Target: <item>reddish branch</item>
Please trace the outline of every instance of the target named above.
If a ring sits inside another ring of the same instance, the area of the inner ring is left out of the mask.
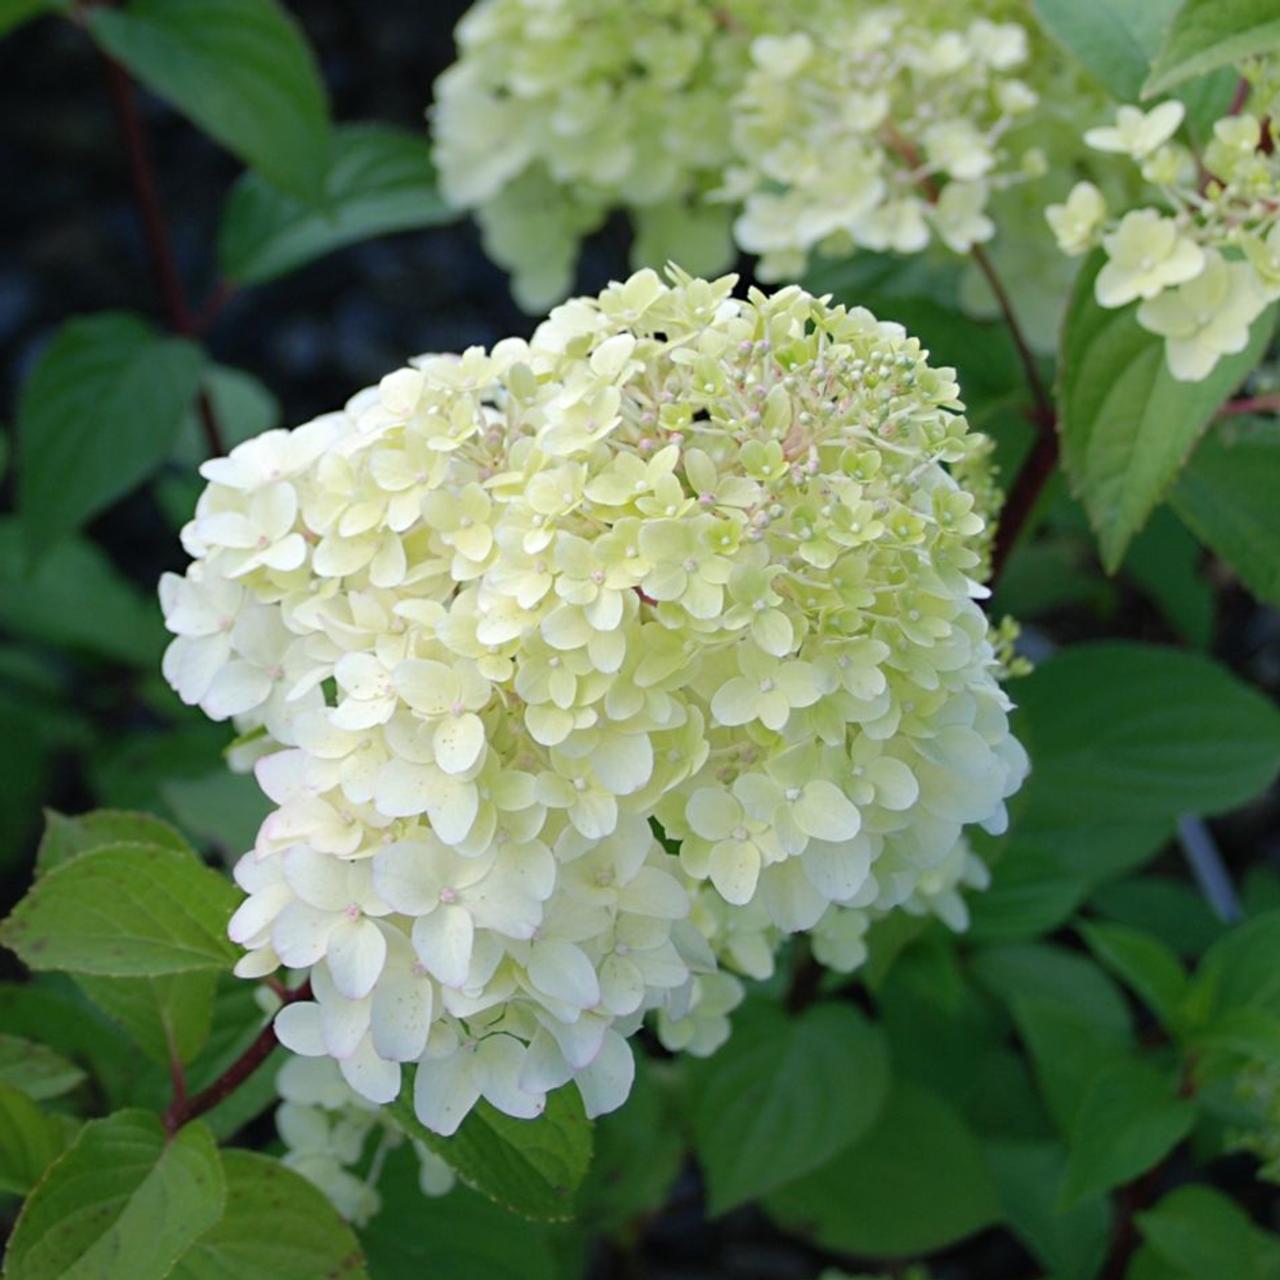
[[[177,1092],[164,1116],[165,1130],[173,1135],[186,1123],[209,1111],[238,1089],[268,1057],[278,1042],[274,1026],[275,1014],[245,1051],[222,1074],[203,1090],[187,1098]],[[286,993],[282,998],[282,1007],[297,1001],[311,998],[311,987],[309,979],[299,987]]]
[[[106,78],[119,133],[127,154],[134,194],[157,286],[171,327],[182,336],[197,336],[200,328],[187,303],[178,270],[169,231],[161,206],[145,126],[138,108],[134,85],[125,69],[107,54],[102,53]],[[198,415],[208,451],[212,456],[226,454],[226,448],[214,408],[206,391],[200,391],[197,402]]]
[[[1219,418],[1241,415],[1280,411],[1280,393],[1238,399],[1229,401],[1222,405],[1217,414]]]

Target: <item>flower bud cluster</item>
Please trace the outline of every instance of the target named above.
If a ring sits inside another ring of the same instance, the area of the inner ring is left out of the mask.
[[[1272,112],[1280,103],[1272,69],[1261,63],[1245,68],[1252,89],[1243,109],[1218,120],[1200,158],[1175,138],[1186,113],[1180,101],[1168,100],[1147,111],[1131,106],[1120,106],[1114,125],[1089,129],[1084,138],[1095,150],[1127,156],[1144,181],[1158,193],[1158,201],[1111,217],[1101,191],[1089,181],[1077,184],[1064,203],[1048,207],[1047,218],[1064,253],[1079,255],[1100,244],[1108,257],[1094,284],[1098,304],[1112,309],[1138,302],[1136,317],[1141,327],[1164,338],[1167,364],[1173,376],[1180,381],[1203,381],[1223,357],[1245,349],[1253,322],[1280,294],[1280,162],[1275,149],[1278,133]]]
[[[760,974],[782,935],[813,929],[819,954],[852,968],[869,919],[900,908],[965,923],[958,888],[983,878],[961,835],[967,823],[998,831],[1028,765],[1009,729],[995,637],[978,605],[985,521],[956,475],[986,447],[961,416],[953,370],[930,368],[918,342],[863,310],[831,306],[796,287],[735,300],[732,283],[648,272],[557,308],[532,336],[397,370],[335,415],[254,439],[201,469],[210,482],[182,539],[196,563],[161,585],[171,643],[164,670],[183,698],[216,717],[261,724],[279,748],[258,760],[257,777],[276,806],[235,875],[249,896],[230,923],[245,976],[310,969],[313,999],[287,1005],[275,1022],[282,1043],[299,1054],[336,1059],[345,1081],[372,1103],[397,1097],[403,1064],[416,1063],[415,1110],[428,1128],[449,1134],[481,1096],[513,1117],[538,1115],[549,1091],[573,1080],[592,1115],[621,1104],[634,1074],[627,1038],[651,1011],[667,1045],[707,1053],[723,1039],[742,986],[717,964]]]
[[[455,206],[476,211],[490,256],[514,273],[513,289],[520,304],[535,312],[568,293],[580,241],[621,205],[636,222],[635,265],[675,261],[703,273],[721,270],[737,246],[762,256],[762,278],[797,277],[815,247],[843,251],[854,245],[914,254],[936,240],[961,253],[994,234],[985,208],[992,192],[1037,170],[1035,153],[1011,157],[1005,135],[1038,101],[1018,73],[1029,60],[1027,29],[1003,16],[1024,6],[993,0],[946,4],[916,0],[851,9],[839,0],[810,0],[778,7],[758,0],[666,0],[638,5],[622,0],[479,0],[457,26],[458,60],[437,81],[433,111],[436,152],[444,193]]]

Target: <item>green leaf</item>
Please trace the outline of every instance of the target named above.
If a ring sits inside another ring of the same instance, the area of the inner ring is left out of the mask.
[[[232,190],[224,212],[218,240],[219,263],[225,277],[243,285],[268,281],[349,244],[394,232],[427,227],[451,220],[457,215],[439,196],[428,142],[425,135],[384,125],[350,125],[337,130],[320,200],[304,203],[269,184],[256,174],[245,174]]]
[[[1091,821],[1171,820],[1182,813],[1215,814],[1234,808],[1265,789],[1280,767],[1280,711],[1223,667],[1197,654],[1133,643],[1076,645],[1058,654],[1017,685],[1020,705],[1017,727],[1035,763],[1023,802],[1041,823],[1080,824],[1082,813]]]
[[[1156,936],[1178,954],[1185,957],[1200,955],[1224,932],[1224,925],[1214,914],[1202,895],[1184,882],[1158,876],[1140,876],[1105,886],[1093,895],[1089,904],[1092,909],[1120,923],[1144,930]]]
[[[1206,952],[1192,980],[1188,1000],[1192,1016],[1202,1023],[1236,1009],[1258,1009],[1280,1014],[1280,910],[1264,913],[1236,925]]]
[[[1124,563],[1125,572],[1153,602],[1178,633],[1194,647],[1207,650],[1213,638],[1216,606],[1214,587],[1204,570],[1204,555],[1198,541],[1167,505],[1154,510],[1148,523],[1129,546]]]
[[[1090,1197],[1065,1212],[1058,1210],[1057,1197],[1067,1158],[1065,1149],[1055,1142],[1023,1143],[1002,1142],[987,1146],[986,1153],[1010,1228],[1056,1280],[1094,1280],[1106,1258],[1110,1246],[1112,1213],[1107,1200],[1101,1196]]]
[[[235,856],[254,846],[258,830],[273,808],[271,801],[261,789],[253,775],[232,773],[224,764],[201,777],[168,779],[161,782],[161,795],[184,829],[194,836]]]
[[[592,1132],[576,1089],[563,1088],[549,1095],[545,1112],[535,1120],[513,1119],[482,1100],[470,1113],[455,1135],[446,1139],[426,1129],[413,1113],[413,1072],[406,1072],[406,1084],[389,1110],[402,1129],[444,1159],[467,1184],[509,1210],[534,1220],[559,1221],[574,1217],[574,1196],[591,1162]]]
[[[1059,398],[1063,462],[1075,493],[1082,499],[1100,544],[1104,567],[1115,572],[1129,543],[1170,487],[1217,408],[1257,365],[1275,327],[1275,307],[1270,308],[1254,322],[1247,350],[1223,359],[1206,379],[1197,383],[1176,382],[1166,365],[1163,338],[1139,327],[1134,306],[1113,311],[1100,306],[1093,295],[1094,280],[1106,257],[1100,250],[1084,263],[1064,322],[1060,366],[1062,373]]]
[[[276,1160],[250,1151],[228,1150],[220,1154],[226,1189],[226,1209],[220,1220],[195,1242],[168,1274],[168,1280],[360,1280],[368,1276],[357,1237],[315,1186]]]
[[[889,1091],[889,1060],[884,1035],[849,1005],[819,1004],[792,1020],[772,1006],[758,1006],[750,1019],[735,1019],[734,1033],[724,1047],[696,1071],[693,1105],[695,1148],[709,1185],[708,1212],[713,1216],[759,1196],[819,1166],[866,1133],[876,1119]]]
[[[69,1117],[43,1113],[27,1093],[7,1082],[0,1080],[0,1193],[28,1194],[51,1164],[64,1152],[75,1132],[76,1122]]]
[[[904,1257],[939,1249],[997,1222],[1001,1213],[997,1193],[977,1140],[958,1112],[936,1094],[909,1081],[897,1080],[873,1130],[822,1167],[769,1195],[764,1207],[786,1229],[809,1235],[823,1248],[879,1257]]]
[[[1071,917],[1088,893],[1088,880],[1064,865],[1061,858],[1027,845],[1011,844],[993,868],[990,888],[970,900],[972,938],[977,942],[991,943],[1027,940],[1048,933]]]
[[[1263,602],[1280,606],[1280,505],[1275,498],[1280,489],[1280,428],[1273,422],[1252,421],[1217,425],[1204,438],[1169,496],[1172,507],[1198,538],[1229,564],[1247,588]]]
[[[18,412],[20,459],[18,490],[19,513],[33,559],[135,487],[170,454],[185,411],[196,394],[203,357],[197,346],[185,340],[159,336],[143,319],[125,312],[108,312],[68,321],[38,360],[23,389]],[[94,13],[124,16],[102,8]]]
[[[151,89],[277,186],[307,200],[320,197],[331,141],[325,90],[313,57],[298,24],[276,0],[133,0],[122,10],[97,6],[86,14],[89,29],[101,46]]]
[[[1081,1101],[1094,1077],[1103,1066],[1130,1055],[1134,1038],[1128,1008],[1119,989],[1095,963],[1080,954],[1046,944],[991,949],[979,953],[973,960],[974,976],[1006,1004],[1030,1055],[1041,1093],[1060,1133],[1069,1133]]]
[[[1174,1028],[1178,1023],[1178,1008],[1189,989],[1186,973],[1176,954],[1157,938],[1124,925],[1103,923],[1082,923],[1078,929],[1092,952],[1107,968],[1131,988],[1156,1015],[1166,1028]]]
[[[1176,1097],[1170,1078],[1149,1063],[1132,1059],[1115,1063],[1101,1070],[1080,1102],[1070,1133],[1068,1161],[1062,1184],[1062,1204],[1064,1209],[1133,1179],[1160,1161],[1190,1131],[1197,1110],[1192,1102]]]
[[[424,1197],[418,1185],[418,1162],[408,1143],[390,1153],[378,1185],[383,1208],[360,1233],[374,1280],[464,1280],[566,1280],[567,1273],[558,1263],[555,1247],[566,1228],[528,1221],[512,1215],[479,1194],[461,1185],[443,1197]]]
[[[1154,1208],[1137,1215],[1137,1223],[1150,1248],[1189,1280],[1276,1280],[1280,1275],[1280,1238],[1257,1227],[1240,1207],[1225,1195],[1206,1186],[1184,1186],[1164,1197]]]
[[[665,1064],[656,1064],[641,1053],[636,1054],[637,1075],[625,1105],[594,1122],[594,1159],[578,1194],[579,1217],[599,1230],[609,1232],[621,1229],[638,1215],[656,1212],[665,1202],[684,1162],[684,1140],[664,1076]]]
[[[0,622],[8,631],[52,646],[149,669],[158,665],[166,637],[154,598],[146,597],[121,575],[107,557],[93,543],[74,537],[59,542],[31,569],[28,565],[23,532],[16,517],[0,517]]]
[[[89,1280],[114,1276],[131,1280],[164,1280],[186,1249],[221,1217],[226,1199],[226,1187],[213,1138],[201,1124],[187,1125],[168,1143],[159,1118],[141,1110],[126,1110],[84,1126],[72,1147],[51,1167],[25,1204],[10,1239],[5,1272],[6,1280]]]
[[[80,976],[76,982],[94,1003],[122,1026],[153,1060],[165,1065],[175,1058],[186,1064],[200,1051],[209,1033],[216,975],[210,971],[135,978]]]
[[[0,942],[12,949],[33,970],[53,969],[108,977],[145,977],[230,968],[236,951],[226,937],[226,926],[240,896],[229,880],[202,865],[196,858],[166,848],[139,844],[115,844],[86,853],[43,876],[0,927]]]
[[[0,1083],[16,1088],[37,1101],[53,1098],[66,1093],[80,1085],[87,1078],[83,1070],[46,1045],[16,1035],[0,1034]]]
[[[1276,0],[1186,0],[1177,11],[1142,91],[1143,98],[1165,92],[1192,77],[1280,49],[1280,2]]]
[[[73,818],[51,810],[45,810],[45,830],[37,851],[36,874],[41,875],[82,854],[108,844],[129,843],[156,845],[189,854],[193,852],[190,845],[180,833],[168,823],[150,813],[100,809]]]
[[[1180,0],[1033,0],[1036,15],[1049,35],[1076,58],[1113,97],[1122,102],[1135,102],[1146,78],[1149,62],[1178,6]]]
[[[52,0],[0,0],[0,36],[35,17],[50,11],[55,7]]]

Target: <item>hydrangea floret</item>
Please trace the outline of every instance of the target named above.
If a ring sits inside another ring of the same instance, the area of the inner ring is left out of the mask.
[[[735,298],[733,276],[707,283],[672,269],[669,285],[650,270],[556,309],[530,339],[417,360],[313,423],[253,438],[201,469],[209,483],[182,538],[195,563],[161,585],[171,642],[164,670],[186,702],[259,733],[257,777],[275,807],[235,874],[247,897],[229,925],[246,978],[286,968],[309,971],[312,994],[277,1014],[278,1038],[297,1055],[334,1060],[344,1081],[370,1104],[398,1097],[404,1064],[415,1064],[414,1108],[428,1129],[449,1135],[481,1097],[512,1117],[538,1116],[550,1091],[573,1081],[592,1116],[622,1104],[634,1074],[628,1039],[649,1013],[666,1045],[706,1054],[724,1039],[743,975],[764,975],[783,936],[810,930],[820,959],[847,970],[862,961],[867,923],[893,910],[932,914],[963,928],[961,888],[986,879],[963,834],[970,823],[998,832],[1028,762],[1009,730],[1001,641],[980,608],[987,525],[979,505],[988,441],[967,427],[952,370],[935,368],[903,329],[793,288]]]
[[[1091,182],[1078,183],[1064,203],[1050,206],[1045,214],[1063,252],[1075,256],[1100,244],[1107,258],[1095,280],[1095,296],[1103,307],[1118,308],[1137,302],[1136,319],[1143,328],[1164,338],[1167,365],[1175,379],[1194,382],[1206,379],[1224,356],[1245,350],[1253,323],[1280,294],[1280,160],[1276,155],[1275,109],[1280,106],[1280,80],[1273,60],[1259,60],[1244,66],[1243,92],[1230,113],[1214,123],[1211,139],[1199,157],[1175,137],[1184,123],[1184,104],[1170,99],[1147,111],[1131,106],[1120,107],[1114,124],[1088,130],[1084,139],[1097,150],[1126,156],[1159,202],[1128,210],[1117,220],[1109,217],[1103,195]]]

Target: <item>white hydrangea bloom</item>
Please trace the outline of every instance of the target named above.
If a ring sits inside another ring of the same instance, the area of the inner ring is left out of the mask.
[[[593,1116],[623,1103],[635,1072],[627,1039],[650,1012],[668,1046],[711,1053],[743,988],[727,969],[764,977],[783,935],[814,929],[824,954],[853,965],[866,923],[892,910],[933,913],[963,928],[958,886],[980,878],[961,836],[970,823],[998,832],[1027,767],[999,681],[1003,641],[982,615],[989,443],[966,428],[952,370],[934,368],[902,329],[791,288],[735,299],[733,283],[646,272],[555,310],[533,337],[396,372],[326,421],[321,449],[310,426],[296,451],[277,442],[216,468],[185,538],[198,560],[161,592],[179,655],[165,669],[180,689],[194,667],[207,688],[242,659],[227,612],[267,617],[274,650],[253,660],[267,680],[256,711],[281,749],[259,757],[254,771],[275,807],[235,874],[247,896],[229,925],[250,978],[283,964],[310,971],[313,998],[288,1005],[275,1020],[280,1041],[302,1057],[334,1060],[344,1083],[373,1105],[399,1096],[403,1064],[416,1064],[415,1110],[429,1129],[451,1134],[480,1098],[514,1117],[540,1114],[548,1092],[572,1081]],[[238,524],[210,518],[287,486],[293,524],[264,530],[269,545],[300,544],[303,558],[246,560]]]
[[[1101,191],[1091,182],[1081,181],[1073,187],[1065,202],[1048,206],[1044,213],[1062,251],[1070,256],[1078,256],[1086,252],[1095,242],[1096,234],[1106,219],[1106,203]]]

